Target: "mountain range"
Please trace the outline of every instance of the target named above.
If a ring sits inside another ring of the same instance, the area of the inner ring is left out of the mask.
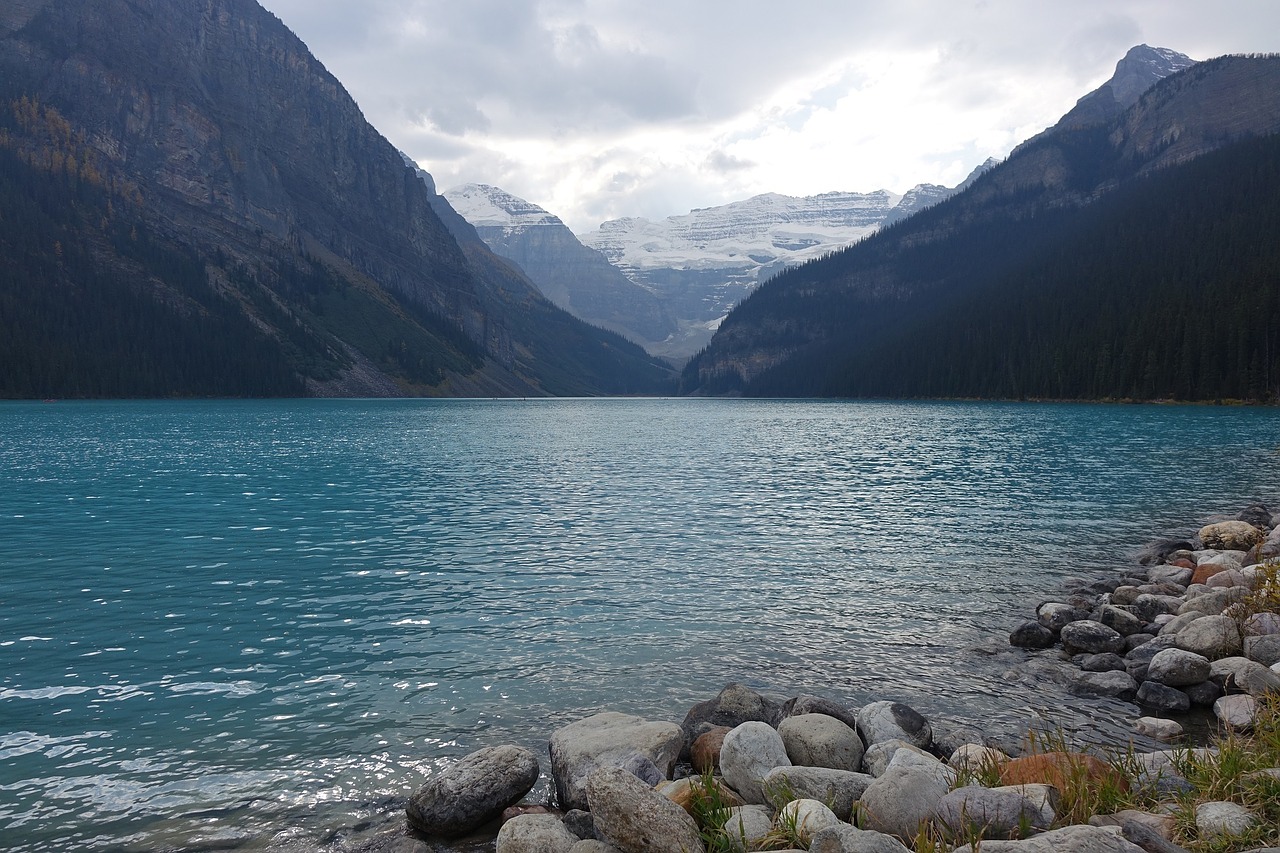
[[[369,123],[342,86],[280,21],[251,0],[97,0],[23,0],[0,5],[0,250],[7,264],[0,290],[0,397],[218,395],[494,395],[658,393],[671,387],[671,370],[622,337],[584,323],[551,304],[517,267],[496,256]]]
[[[907,193],[831,193],[800,200],[772,194],[657,222],[618,220],[580,242],[553,215],[491,187],[462,187],[451,200],[368,123],[341,85],[282,23],[251,0],[97,0],[13,0],[0,13],[0,397],[660,394],[677,389],[671,367],[633,342],[674,358],[709,338],[678,379],[683,393],[868,396],[1275,398],[1280,388],[1280,240],[1280,57],[1227,57],[1196,64],[1175,52],[1139,46],[1120,61],[1115,76],[1054,125],[953,190],[925,185]]]
[[[959,192],[996,162],[989,159],[956,188],[922,183],[900,195],[887,190],[866,193],[832,192],[803,198],[773,193],[655,221],[637,217],[607,221],[596,231],[576,238],[553,213],[494,186],[471,184],[447,190],[444,195],[496,253],[517,263],[557,305],[592,323],[620,332],[643,345],[649,352],[682,362],[707,343],[727,312],[762,281],[777,272],[845,246]]]
[[[828,257],[785,272],[763,285],[728,316],[711,344],[685,368],[684,390],[694,393],[921,397],[1162,398],[1182,399],[1275,398],[1280,370],[1280,347],[1274,331],[1280,318],[1280,250],[1274,237],[1280,218],[1280,56],[1231,56],[1183,67],[1144,91],[1114,87],[1120,110],[1082,110],[1022,146],[960,194]]]

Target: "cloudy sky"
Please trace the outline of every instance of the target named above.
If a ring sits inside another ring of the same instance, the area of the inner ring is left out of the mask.
[[[578,234],[595,229],[603,220],[627,216],[658,218],[774,191],[799,196],[829,191],[905,190],[920,182],[955,185],[988,156],[1004,157],[1017,143],[1055,122],[1080,96],[1104,82],[1129,47],[1141,43],[1176,49],[1198,60],[1227,53],[1280,51],[1280,2],[1270,0],[801,0],[420,0],[260,0],[298,34],[353,95],[372,124],[434,176],[441,190],[469,181],[496,185],[559,214]]]

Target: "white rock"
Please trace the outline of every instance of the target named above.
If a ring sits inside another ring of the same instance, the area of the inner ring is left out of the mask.
[[[932,732],[928,721],[916,711],[905,704],[887,701],[878,701],[865,706],[859,710],[857,717],[858,730],[866,745],[870,746],[883,741],[896,739],[904,741],[922,749],[928,749],[932,743]]]
[[[560,818],[554,815],[542,815],[529,814],[516,816],[503,824],[497,835],[495,853],[567,853],[581,840],[566,828]]]
[[[746,722],[734,728],[725,736],[720,755],[720,765],[725,781],[742,796],[748,804],[763,804],[767,802],[761,783],[771,770],[777,767],[792,766],[782,738],[775,729],[763,722]]]
[[[773,831],[773,820],[769,809],[761,804],[730,808],[730,815],[724,826],[725,831],[734,847],[740,851],[753,851],[761,849],[762,842]]]
[[[1258,707],[1256,699],[1248,694],[1232,694],[1217,699],[1213,706],[1213,711],[1218,720],[1224,725],[1239,731],[1246,731],[1252,729],[1257,719]]]
[[[1195,817],[1197,829],[1202,839],[1209,839],[1242,835],[1252,827],[1256,819],[1248,810],[1237,804],[1229,802],[1207,802],[1196,806]]]
[[[1010,759],[1008,755],[998,749],[978,744],[964,744],[956,749],[948,760],[949,764],[958,770],[974,772],[998,768]]]
[[[924,757],[932,758],[933,756],[920,748],[899,739],[892,739],[874,744],[868,747],[864,755],[864,767],[869,774],[875,777],[880,777],[899,750],[906,749]]]
[[[1182,725],[1172,720],[1148,716],[1139,718],[1136,722],[1135,729],[1139,734],[1159,740],[1170,741],[1182,735],[1184,731]]]
[[[780,810],[775,822],[775,827],[788,833],[794,832],[797,840],[807,847],[815,834],[821,830],[841,823],[832,810],[821,802],[811,799],[800,799],[787,804]]]
[[[1085,825],[1071,825],[1021,841],[983,840],[980,845],[981,853],[1145,853],[1144,849],[1124,839],[1121,827],[1096,827]],[[971,844],[956,849],[953,853],[976,853]]]

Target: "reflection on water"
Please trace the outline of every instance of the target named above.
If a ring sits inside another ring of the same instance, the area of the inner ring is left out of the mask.
[[[0,830],[14,851],[41,851],[56,842],[91,850],[318,845],[331,827],[357,825],[413,789],[440,762],[494,742],[520,742],[541,754],[554,727],[606,707],[671,720],[733,679],[776,693],[814,692],[851,702],[899,698],[934,716],[978,719],[990,728],[1018,733],[1039,715],[1115,742],[1128,737],[1132,706],[1067,699],[1051,673],[1028,672],[1004,640],[1009,628],[1067,576],[1102,573],[1149,537],[1238,507],[1276,482],[1276,411],[1259,409],[671,400],[565,401],[346,401],[11,404],[0,406],[0,657]]]

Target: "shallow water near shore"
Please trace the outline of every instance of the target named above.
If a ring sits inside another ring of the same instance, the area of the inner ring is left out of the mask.
[[[733,679],[778,696],[810,691],[852,703],[888,698],[1014,736],[1038,718],[1118,744],[1129,738],[1134,706],[1076,699],[1007,644],[1007,631],[1070,576],[1111,576],[1151,537],[1192,531],[1209,516],[1272,495],[1280,468],[1280,411],[1267,408],[697,400],[535,400],[0,403],[0,849],[28,853],[65,843],[83,851],[337,847],[351,827],[391,810],[440,764],[483,746],[515,741],[542,754],[555,727],[603,709],[675,720]]]

